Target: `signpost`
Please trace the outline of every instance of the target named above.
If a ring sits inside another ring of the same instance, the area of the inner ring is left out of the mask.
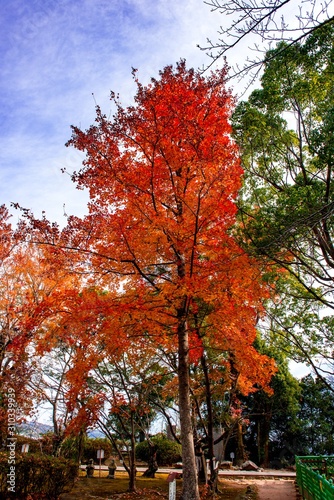
[[[181,476],[180,473],[176,472],[170,472],[167,478],[167,480],[169,483],[169,500],[176,500],[176,478],[178,478]]]
[[[176,480],[174,479],[173,481],[169,483],[169,500],[176,500]]]
[[[233,460],[235,457],[235,455],[233,451],[232,453],[231,451],[230,456],[232,463],[233,466]]]
[[[97,449],[97,457],[99,460],[99,477],[101,477],[101,461],[104,457],[104,451],[103,449],[99,449],[98,451]]]

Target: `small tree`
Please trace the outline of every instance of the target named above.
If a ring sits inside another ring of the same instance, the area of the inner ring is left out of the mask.
[[[129,475],[129,487],[131,491],[135,490],[136,465],[135,460],[135,450],[138,439],[142,437],[146,437],[152,459],[155,452],[155,445],[151,440],[149,434],[150,427],[156,415],[155,404],[157,400],[161,401],[164,385],[168,378],[167,368],[159,365],[154,349],[149,349],[147,342],[144,351],[142,342],[134,341],[127,352],[104,359],[91,374],[89,380],[89,387],[93,393],[104,393],[105,404],[99,413],[97,420],[99,426],[112,443]]]

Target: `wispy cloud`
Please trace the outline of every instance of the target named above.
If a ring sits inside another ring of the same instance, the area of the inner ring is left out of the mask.
[[[78,168],[81,158],[78,153],[65,148],[64,143],[70,138],[70,124],[87,127],[94,121],[96,101],[108,114],[110,107],[109,97],[110,89],[119,92],[125,104],[129,103],[135,89],[131,74],[131,67],[138,67],[141,81],[147,81],[166,65],[175,63],[181,58],[186,58],[190,66],[199,67],[207,58],[196,46],[216,31],[213,15],[201,0],[109,0],[31,0],[14,0],[5,6],[0,23],[0,56],[2,60],[0,74],[0,203],[18,202],[39,214],[44,210],[50,218],[62,221],[63,203],[68,213],[84,214],[87,195],[76,190],[69,177],[60,173],[60,167]]]

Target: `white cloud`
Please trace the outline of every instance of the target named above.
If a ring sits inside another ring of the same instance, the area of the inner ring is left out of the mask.
[[[311,373],[310,367],[308,366],[304,363],[298,363],[294,360],[290,360],[289,363],[289,369],[294,377],[300,380],[301,379]]]
[[[129,103],[135,89],[131,74],[131,67],[138,68],[141,81],[146,82],[167,64],[172,64],[185,57],[189,66],[200,67],[208,58],[195,46],[216,31],[215,18],[208,7],[198,0],[113,0],[66,0],[34,1],[16,0],[6,5],[0,26],[0,54],[2,58],[0,86],[0,203],[17,202],[39,214],[44,210],[49,218],[60,220],[62,224],[63,202],[68,213],[83,214],[88,197],[75,189],[68,176],[60,174],[60,167],[78,168],[79,156],[63,146],[71,135],[70,124],[85,128],[94,122],[96,101],[107,114],[112,106],[109,101],[110,89],[119,92],[123,103]]]

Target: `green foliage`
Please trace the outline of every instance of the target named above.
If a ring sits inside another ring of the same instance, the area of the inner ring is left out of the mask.
[[[289,371],[287,358],[284,354],[273,346],[266,346],[258,338],[257,345],[259,351],[267,354],[275,359],[278,370],[272,380],[270,385],[273,390],[273,394],[271,396],[261,390],[250,395],[243,400],[243,405],[245,418],[249,418],[249,425],[246,436],[246,444],[247,448],[251,454],[251,459],[268,467],[270,461],[274,458],[293,460],[294,455],[290,448],[286,450],[286,443],[298,430],[299,423],[298,414],[300,407],[300,397],[301,389],[298,380],[293,377]]]
[[[247,102],[240,103],[235,112],[233,120],[236,138],[241,148],[246,182],[241,203],[242,209],[253,216],[247,222],[248,235],[256,246],[271,255],[297,246],[299,238],[309,238],[310,229],[325,219],[332,229],[330,203],[334,202],[332,190],[328,184],[332,180],[328,176],[332,164],[334,120],[334,82],[333,73],[334,51],[332,42],[334,30],[334,23],[309,37],[304,45],[297,44],[288,48],[283,43],[268,54],[268,60],[262,80],[262,88],[253,92]]]
[[[271,385],[275,393],[270,397],[262,391],[252,394],[243,400],[244,414],[250,421],[246,436],[246,445],[251,454],[251,459],[260,462],[265,459],[265,450],[267,453],[267,461],[276,467],[281,467],[293,462],[295,455],[332,455],[334,451],[334,403],[333,392],[320,377],[315,379],[310,375],[306,376],[299,382],[289,373],[287,361],[282,353],[274,347],[266,348],[262,347],[259,348],[271,353],[275,358],[278,368],[278,373],[273,377]]]
[[[240,214],[240,238],[247,250],[263,260],[271,271],[268,276],[274,284],[276,297],[268,306],[270,321],[269,334],[276,337],[276,344],[298,360],[314,362],[315,358],[331,360],[334,352],[333,321],[327,313],[333,306],[334,232],[333,138],[334,130],[334,21],[313,33],[302,42],[289,46],[282,42],[268,54],[260,89],[255,90],[246,102],[241,102],[234,113],[233,122],[236,139],[240,147],[245,174],[245,183],[239,200]],[[319,366],[318,375],[322,372]]]
[[[157,435],[151,439],[156,447],[157,458],[157,462],[159,466],[164,465],[171,465],[181,460],[182,449],[180,444],[174,441],[167,439],[166,437]],[[149,450],[149,445],[147,441],[144,441],[136,445],[136,458],[144,462],[148,462],[150,457]]]
[[[304,449],[304,454],[313,455],[334,455],[334,401],[333,392],[319,378],[315,379],[310,375],[303,378],[301,382],[301,387],[302,391],[301,398],[301,405],[299,415],[302,438]]]
[[[10,466],[7,453],[2,452],[0,455],[0,488],[1,498],[5,500],[14,499],[24,500],[29,498],[31,500],[57,500],[61,493],[71,490],[78,473],[78,466],[74,462],[61,458],[47,457],[42,455],[28,454],[21,455],[17,453],[15,457],[15,464]],[[15,492],[9,491],[7,481],[10,467],[14,467],[13,472],[13,479]]]

